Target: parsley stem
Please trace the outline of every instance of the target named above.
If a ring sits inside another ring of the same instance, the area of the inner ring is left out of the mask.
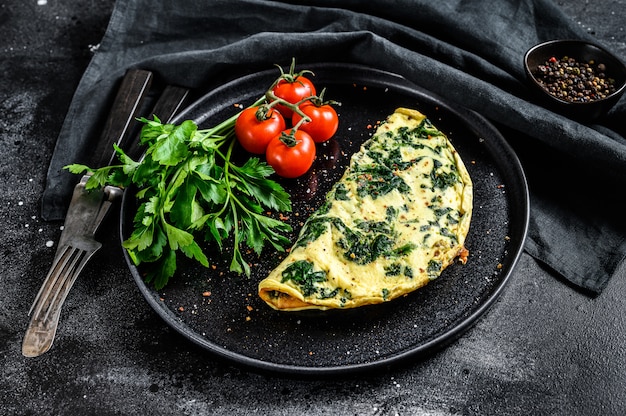
[[[122,164],[93,170],[85,165],[73,165],[69,167],[73,173],[89,172],[92,176],[89,183],[91,187],[109,184],[124,186],[133,184],[139,188],[136,196],[141,203],[135,216],[133,232],[124,244],[135,264],[150,263],[154,266],[147,270],[146,281],[152,281],[157,289],[164,287],[176,269],[176,250],[208,266],[208,261],[195,239],[194,233],[206,226],[205,242],[217,242],[221,251],[223,239],[232,236],[234,241],[230,270],[250,275],[250,266],[242,254],[244,244],[259,255],[266,241],[278,250],[289,241],[279,233],[292,229],[281,221],[265,218],[261,209],[292,210],[289,195],[279,184],[268,178],[273,171],[268,165],[253,157],[241,167],[231,159],[237,142],[233,129],[240,112],[210,128],[201,130],[193,120],[187,120],[177,125],[163,124],[158,120],[141,119],[145,124],[142,130],[142,143],[148,145],[145,155],[137,163],[118,149]],[[264,94],[249,107],[261,106],[268,98]]]
[[[237,119],[243,110],[241,110],[229,118],[210,128],[202,130],[198,130],[198,133],[202,134],[204,139],[212,136],[219,137],[225,140],[229,135],[231,133]],[[267,98],[264,95],[255,101],[250,107],[254,107],[263,104]]]

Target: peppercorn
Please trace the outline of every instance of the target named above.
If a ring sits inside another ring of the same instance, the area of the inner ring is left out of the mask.
[[[606,65],[602,63],[596,65],[595,61],[580,62],[573,58],[565,56],[559,60],[555,57],[551,57],[538,67],[534,74],[540,86],[550,94],[559,99],[570,102],[588,102],[602,99],[616,91],[615,80],[606,76]]]

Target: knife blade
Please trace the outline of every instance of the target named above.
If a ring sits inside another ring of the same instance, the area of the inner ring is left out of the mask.
[[[133,122],[139,115],[141,104],[145,98],[151,86],[154,74],[150,71],[139,69],[130,69],[126,73],[119,87],[110,112],[105,123],[102,134],[94,150],[93,156],[95,156],[90,165],[97,168],[112,164],[116,154],[111,150],[114,144],[120,145],[125,141],[128,136]]]
[[[175,85],[167,85],[164,89],[161,95],[155,104],[148,118],[155,115],[160,119],[162,123],[170,123],[175,115],[176,115],[183,106],[189,95],[189,89]],[[143,151],[140,141],[136,139],[130,141],[130,143],[122,141],[120,145],[127,155],[136,160],[142,155]]]

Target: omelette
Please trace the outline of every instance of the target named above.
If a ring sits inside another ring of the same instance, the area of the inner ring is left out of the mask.
[[[458,258],[460,263],[466,263],[468,253],[464,244],[470,225],[473,203],[472,181],[462,160],[446,136],[433,125],[425,115],[413,109],[399,108],[377,127],[374,133],[351,158],[347,170],[326,195],[324,203],[306,221],[288,255],[259,285],[259,296],[272,308],[283,311],[345,309],[390,301],[422,287],[437,277]]]

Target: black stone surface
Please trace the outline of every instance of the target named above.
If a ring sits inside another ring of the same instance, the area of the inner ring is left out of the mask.
[[[102,236],[105,248],[97,254],[76,284],[66,302],[53,349],[39,358],[23,358],[20,345],[28,320],[27,311],[53,259],[62,224],[43,222],[38,212],[47,166],[61,123],[82,74],[107,25],[113,2],[86,0],[31,0],[0,3],[0,146],[1,219],[3,226],[0,289],[0,415],[45,414],[275,414],[398,415],[413,414],[460,415],[623,415],[626,410],[626,269],[624,263],[603,293],[595,299],[575,291],[523,254],[504,294],[478,324],[445,349],[428,358],[389,372],[323,380],[288,378],[255,373],[219,361],[169,329],[143,299],[126,268],[118,241],[116,216],[110,217],[105,227],[113,231]],[[558,1],[564,11],[624,60],[626,56],[626,2],[622,0],[592,1]]]

